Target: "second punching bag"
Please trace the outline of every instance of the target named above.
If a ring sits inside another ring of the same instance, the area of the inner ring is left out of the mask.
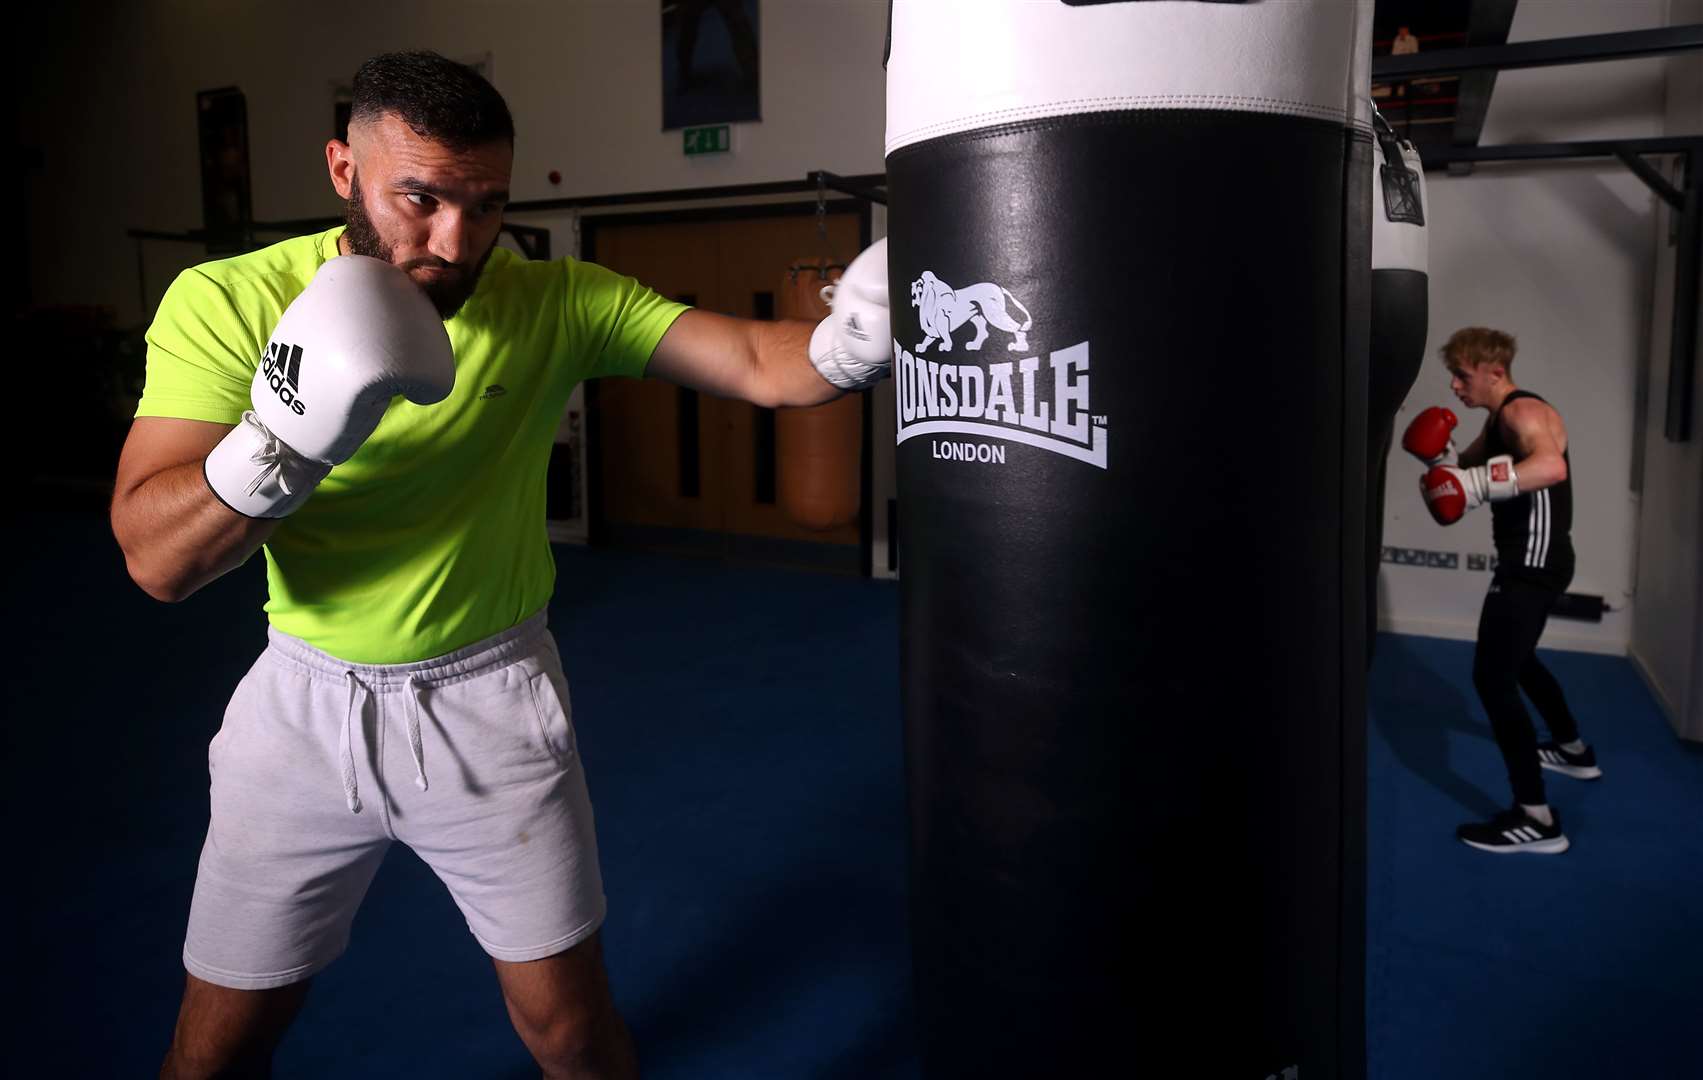
[[[902,571],[902,686],[911,816],[912,940],[926,1076],[1358,1077],[1363,1071],[1362,799],[1365,344],[1368,5],[1330,1],[894,0],[888,63],[887,177]]]
[[[1366,585],[1368,662],[1377,631],[1377,579],[1381,561],[1387,463],[1392,444],[1395,416],[1412,387],[1422,364],[1428,328],[1428,252],[1425,187],[1421,157],[1411,142],[1400,138],[1381,115],[1374,113],[1377,149],[1371,157],[1372,203],[1371,343],[1369,364]]]

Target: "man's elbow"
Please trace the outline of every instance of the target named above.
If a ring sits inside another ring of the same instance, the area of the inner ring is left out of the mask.
[[[160,572],[143,561],[126,555],[126,569],[133,582],[151,598],[164,603],[173,604],[181,602],[196,591],[193,585],[182,575],[174,575]]]
[[[819,405],[839,397],[841,393],[818,372],[810,353],[811,335],[817,324],[806,320],[786,320],[779,322],[754,324],[755,333],[742,396],[752,404],[770,409]]]
[[[773,409],[782,407],[785,403],[770,383],[760,377],[752,376],[738,392],[737,396],[749,404],[762,409]]]
[[[151,598],[166,603],[178,603],[193,593],[195,588],[185,575],[160,566],[133,543],[128,543],[119,518],[115,513],[112,522],[114,536],[124,556],[127,574],[136,585]]]
[[[760,408],[771,409],[806,407],[821,403],[820,401],[812,400],[797,390],[767,382],[758,382],[751,387],[747,399],[752,404]]]
[[[168,604],[176,604],[186,599],[192,592],[185,590],[175,589],[147,584],[138,580],[138,584],[149,597],[157,601]]]

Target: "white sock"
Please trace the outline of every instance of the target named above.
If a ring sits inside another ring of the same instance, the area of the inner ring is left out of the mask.
[[[1546,827],[1554,825],[1554,819],[1550,809],[1546,804],[1538,804],[1534,805],[1520,804],[1523,811],[1530,817]]]
[[[1570,742],[1560,744],[1560,748],[1570,754],[1580,754],[1586,749],[1586,745],[1582,740],[1576,739]]]

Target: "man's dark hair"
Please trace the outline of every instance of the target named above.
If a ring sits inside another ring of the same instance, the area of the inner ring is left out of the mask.
[[[350,124],[377,120],[389,112],[395,114],[419,136],[458,151],[502,140],[514,142],[513,120],[504,99],[488,81],[471,68],[429,51],[383,53],[364,62],[354,77]]]

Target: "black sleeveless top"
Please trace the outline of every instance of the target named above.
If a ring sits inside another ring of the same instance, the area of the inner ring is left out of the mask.
[[[1552,487],[1520,495],[1512,499],[1492,504],[1493,534],[1500,574],[1534,579],[1563,587],[1573,574],[1575,558],[1570,535],[1573,507],[1571,484],[1572,470],[1568,451],[1562,451],[1568,470],[1567,478]],[[1517,477],[1519,452],[1504,438],[1500,413],[1510,402],[1523,398],[1544,400],[1530,391],[1517,390],[1509,394],[1495,414],[1487,430],[1485,442],[1486,459],[1507,453],[1515,458]]]

